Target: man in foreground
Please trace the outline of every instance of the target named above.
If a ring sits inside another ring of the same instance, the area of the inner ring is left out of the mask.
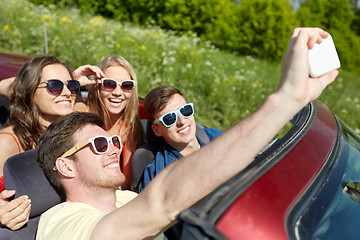
[[[118,156],[120,152],[117,136],[112,137],[95,123],[84,123],[71,134],[71,119],[76,115],[85,117],[87,113],[77,113],[71,114],[50,125],[41,138],[38,153],[40,164],[54,186],[65,194],[66,202],[72,204],[75,215],[70,211],[59,217],[51,209],[40,218],[37,239],[141,239],[154,237],[173,224],[178,213],[196,203],[224,182],[243,170],[256,155],[297,112],[320,95],[324,88],[334,80],[338,72],[334,70],[318,78],[309,78],[308,49],[329,35],[319,28],[294,29],[288,50],[283,59],[283,67],[281,83],[277,91],[267,97],[264,103],[253,113],[213,141],[191,155],[173,163],[159,173],[139,195],[117,210],[115,206],[116,200],[115,191],[125,177],[119,170]],[[80,207],[89,211],[76,211]],[[57,205],[55,211],[62,212]],[[67,220],[71,217],[72,221]]]

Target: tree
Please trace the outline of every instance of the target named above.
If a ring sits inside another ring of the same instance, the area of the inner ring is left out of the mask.
[[[349,0],[309,0],[302,4],[297,12],[297,16],[301,23],[301,26],[310,27],[319,27],[324,29],[330,33],[334,40],[340,59],[343,68],[351,71],[359,73],[360,71],[358,67],[360,63],[360,48],[358,47],[360,44],[360,39],[353,29],[354,22],[356,19],[352,10],[351,3]]]
[[[233,32],[234,49],[238,50],[240,54],[249,55],[275,60],[279,60],[285,51],[286,49],[289,37],[293,29],[297,24],[295,16],[288,1],[286,0],[242,0],[237,14],[238,18],[237,23],[237,32]]]

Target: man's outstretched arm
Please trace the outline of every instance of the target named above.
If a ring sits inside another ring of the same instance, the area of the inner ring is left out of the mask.
[[[320,95],[324,88],[334,80],[338,72],[335,70],[318,78],[310,78],[307,59],[308,49],[313,47],[315,42],[319,43],[329,34],[319,28],[302,28],[295,29],[290,40],[289,47],[283,58],[283,67],[281,83],[277,91],[266,98],[265,102],[253,113],[226,132],[194,154],[172,164],[165,169],[131,202],[104,217],[96,226],[92,234],[92,239],[107,239],[115,236],[122,239],[142,239],[150,236],[155,236],[175,221],[175,216],[181,211],[191,206],[208,194],[221,184],[243,170],[256,155],[277,133],[290,119],[294,115],[308,103],[314,100]]]

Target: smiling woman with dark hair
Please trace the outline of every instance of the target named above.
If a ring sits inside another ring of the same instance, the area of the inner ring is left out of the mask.
[[[73,111],[76,95],[80,87],[79,82],[73,79],[70,68],[53,56],[37,56],[27,61],[20,69],[15,79],[12,84],[12,88],[9,119],[0,133],[0,145],[2,146],[0,160],[0,174],[2,175],[4,162],[11,156],[21,152],[36,148],[40,136],[47,126],[60,117],[70,113]]]
[[[27,222],[30,211],[30,201],[27,196],[22,196],[7,203],[6,199],[14,195],[15,191],[7,191],[1,192],[4,188],[3,169],[4,162],[10,157],[14,155],[37,147],[40,137],[43,132],[51,123],[59,118],[72,112],[75,104],[76,94],[80,88],[79,81],[73,80],[72,71],[70,68],[53,56],[37,56],[28,60],[19,70],[15,79],[10,79],[12,91],[7,90],[8,94],[11,99],[10,108],[10,115],[4,127],[0,133],[0,143],[1,149],[0,162],[0,226],[4,225],[13,230],[17,230]]]

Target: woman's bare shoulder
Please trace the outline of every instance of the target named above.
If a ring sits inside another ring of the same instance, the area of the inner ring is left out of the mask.
[[[14,127],[10,126],[2,129],[0,129],[0,147],[1,151],[3,151],[5,146],[8,147],[14,146],[12,147],[18,151],[18,144],[19,140],[15,133],[14,134],[13,128]]]
[[[16,135],[15,135],[11,126],[0,129],[0,151],[3,152],[9,150],[12,152],[12,149],[16,149],[17,154],[19,152],[18,147],[18,143],[17,145],[18,139]]]
[[[13,127],[11,126],[7,126],[9,127],[5,127],[1,129],[0,128],[0,132],[11,133],[9,134],[14,134],[13,129]]]
[[[18,141],[17,137],[16,137],[12,131],[6,128],[0,130],[0,161],[1,167],[0,165],[1,173],[2,176],[2,166],[5,161],[10,157],[17,154],[23,150],[19,149],[19,146],[16,141]],[[10,135],[11,133],[12,135],[12,136]],[[14,138],[15,136],[15,140]]]

